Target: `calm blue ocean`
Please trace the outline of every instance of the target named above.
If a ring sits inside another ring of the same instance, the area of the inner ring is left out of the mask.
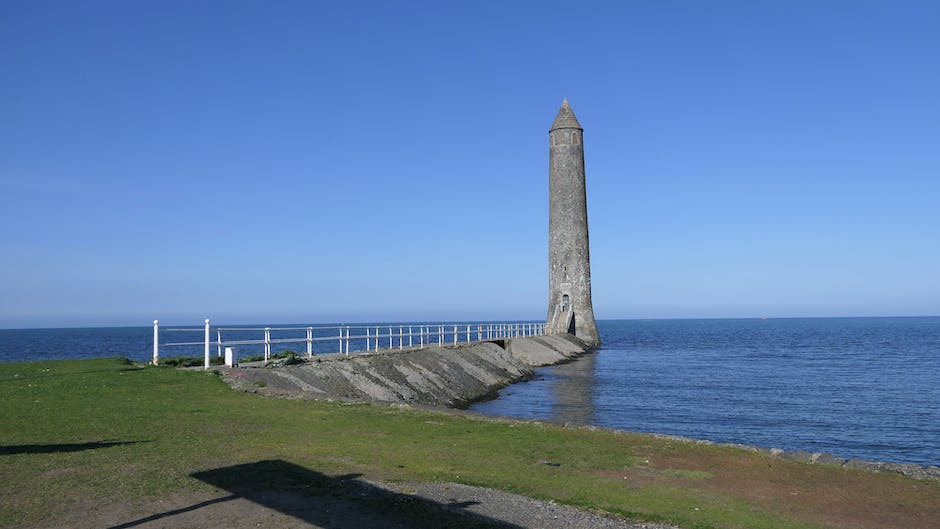
[[[540,369],[533,380],[505,388],[495,400],[475,404],[471,409],[484,413],[679,435],[702,439],[788,449],[826,452],[847,458],[940,465],[940,317],[915,318],[856,318],[606,321],[599,322],[603,348],[572,363]],[[0,361],[124,356],[146,362],[152,353],[152,327],[0,330]],[[201,354],[201,346],[191,350],[163,351],[163,355]],[[198,331],[185,340],[202,340]]]
[[[604,348],[570,364],[539,369],[534,380],[504,389],[496,400],[476,404],[470,409],[484,413],[608,427],[636,431],[666,433],[713,441],[829,453],[848,458],[940,465],[940,318],[855,318],[608,321],[598,323]]]

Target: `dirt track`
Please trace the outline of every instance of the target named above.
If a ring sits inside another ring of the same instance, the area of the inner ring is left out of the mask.
[[[74,509],[75,515],[60,520],[52,527],[125,529],[254,528],[279,529],[351,529],[374,528],[391,529],[472,528],[545,529],[549,528],[600,529],[671,529],[664,525],[637,523],[499,491],[451,483],[383,484],[363,481],[354,475],[328,477],[278,461],[258,462],[252,472],[261,477],[266,473],[277,473],[274,481],[283,485],[285,479],[308,479],[303,485],[287,489],[251,480],[209,494],[169,497],[158,502],[134,505],[116,504],[101,506],[95,509]]]

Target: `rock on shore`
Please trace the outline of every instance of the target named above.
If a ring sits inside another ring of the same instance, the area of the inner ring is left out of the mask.
[[[461,407],[491,395],[500,388],[531,376],[532,368],[564,362],[592,350],[590,346],[573,336],[566,334],[490,341],[441,347],[437,346],[355,353],[349,356],[337,354],[319,355],[306,363],[273,367],[244,367],[221,370],[225,381],[235,389],[275,396],[318,399],[359,400],[378,402],[394,402],[452,407]]]

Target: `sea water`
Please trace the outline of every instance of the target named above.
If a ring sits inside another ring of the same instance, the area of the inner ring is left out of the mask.
[[[507,387],[496,400],[474,404],[470,409],[482,413],[677,435],[719,442],[828,453],[847,458],[940,465],[940,317],[919,318],[851,318],[607,321],[598,322],[603,348],[570,364],[539,369],[532,381]]]
[[[940,317],[916,318],[843,318],[699,320],[623,320],[598,322],[604,347],[571,363],[537,370],[534,379],[503,389],[497,399],[472,405],[471,409],[482,413],[647,432],[665,433],[713,441],[829,453],[847,458],[940,465]],[[0,330],[0,361],[11,361],[124,356],[144,363],[152,356],[152,327]],[[203,345],[186,348],[169,348],[160,354],[202,356]],[[199,342],[205,337],[201,328],[171,338]],[[331,352],[332,341],[317,344]],[[255,332],[243,338],[259,338]],[[242,338],[228,333],[226,339]]]

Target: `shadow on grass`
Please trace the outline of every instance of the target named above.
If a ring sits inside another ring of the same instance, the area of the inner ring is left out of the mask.
[[[73,452],[111,447],[150,441],[102,441],[98,442],[75,443],[63,444],[32,444],[0,446],[0,455],[29,454],[59,453],[66,452]]]
[[[330,476],[281,460],[268,460],[216,469],[192,474],[195,478],[231,493],[226,496],[114,526],[109,529],[126,529],[214,504],[241,498],[320,528],[329,529],[350,529],[368,527],[380,527],[389,529],[426,528],[482,529],[487,528],[521,529],[517,526],[464,510],[476,502],[441,503],[415,496],[388,491],[358,479],[362,475],[356,474]]]

